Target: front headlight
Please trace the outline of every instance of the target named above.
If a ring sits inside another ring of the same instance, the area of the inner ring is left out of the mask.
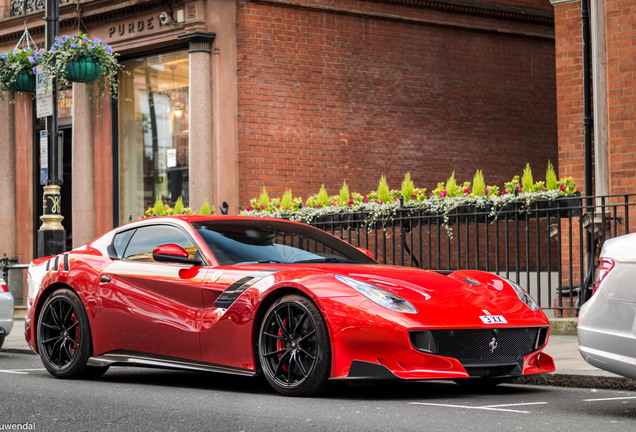
[[[528,293],[515,283],[509,280],[507,281],[513,288],[517,294],[520,300],[526,304],[532,311],[537,311],[541,308],[537,304]]]
[[[374,285],[352,278],[340,275],[335,275],[336,279],[354,289],[375,303],[390,310],[406,313],[417,313],[417,310],[406,300],[392,293]]]

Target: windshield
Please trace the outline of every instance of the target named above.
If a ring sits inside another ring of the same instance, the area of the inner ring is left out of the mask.
[[[376,264],[374,260],[361,251],[347,243],[314,227],[281,221],[227,220],[217,220],[191,223],[205,242],[220,265],[259,263],[354,263]]]

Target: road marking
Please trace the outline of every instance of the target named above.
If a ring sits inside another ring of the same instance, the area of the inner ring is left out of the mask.
[[[587,399],[582,400],[588,402],[601,401],[619,400],[632,399],[636,399],[636,396],[628,396],[624,397],[617,397],[607,398]]]
[[[523,403],[513,404],[493,405],[477,407],[473,406],[469,406],[448,404],[425,403],[421,402],[411,402],[410,404],[430,406],[445,407],[467,409],[497,411],[519,413],[532,413],[529,411],[521,410],[503,409],[502,407],[524,406],[533,405],[541,405],[548,404],[548,402],[543,402]]]
[[[47,369],[41,368],[33,368],[31,369],[22,369],[4,370],[0,370],[0,373],[21,374],[28,374],[29,371],[44,371]]]

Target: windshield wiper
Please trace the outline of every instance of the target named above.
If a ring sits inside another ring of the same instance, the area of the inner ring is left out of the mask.
[[[283,261],[273,260],[268,259],[264,260],[252,261],[248,261],[240,262],[233,265],[238,265],[257,264],[278,263],[284,263]]]
[[[317,258],[295,261],[293,261],[292,264],[303,263],[324,263],[322,262],[329,263],[354,263],[356,262],[345,258],[323,257],[321,258]]]

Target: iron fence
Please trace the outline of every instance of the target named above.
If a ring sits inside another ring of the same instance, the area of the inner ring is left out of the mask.
[[[489,207],[460,206],[445,214],[431,214],[423,210],[402,207],[390,216],[372,220],[367,212],[353,212],[321,216],[311,224],[329,232],[357,246],[369,250],[377,260],[385,264],[402,265],[438,270],[477,269],[496,273],[525,287],[546,312],[553,317],[575,316],[580,305],[588,297],[593,284],[593,277],[602,244],[606,239],[629,233],[636,220],[636,194],[584,197],[570,197],[553,200],[538,200],[531,203],[517,202],[501,207]]]
[[[477,269],[496,273],[525,287],[548,315],[556,317],[575,316],[577,310],[589,295],[602,244],[606,239],[630,233],[630,226],[636,225],[636,194],[628,194],[536,201],[530,204],[516,202],[500,208],[461,206],[446,214],[431,214],[421,209],[402,207],[390,216],[375,219],[367,212],[340,213],[321,216],[311,224],[342,238],[355,246],[368,249],[380,263],[439,270]],[[22,270],[28,268],[28,264],[10,264],[6,254],[0,259],[3,277],[8,284],[9,270]]]

